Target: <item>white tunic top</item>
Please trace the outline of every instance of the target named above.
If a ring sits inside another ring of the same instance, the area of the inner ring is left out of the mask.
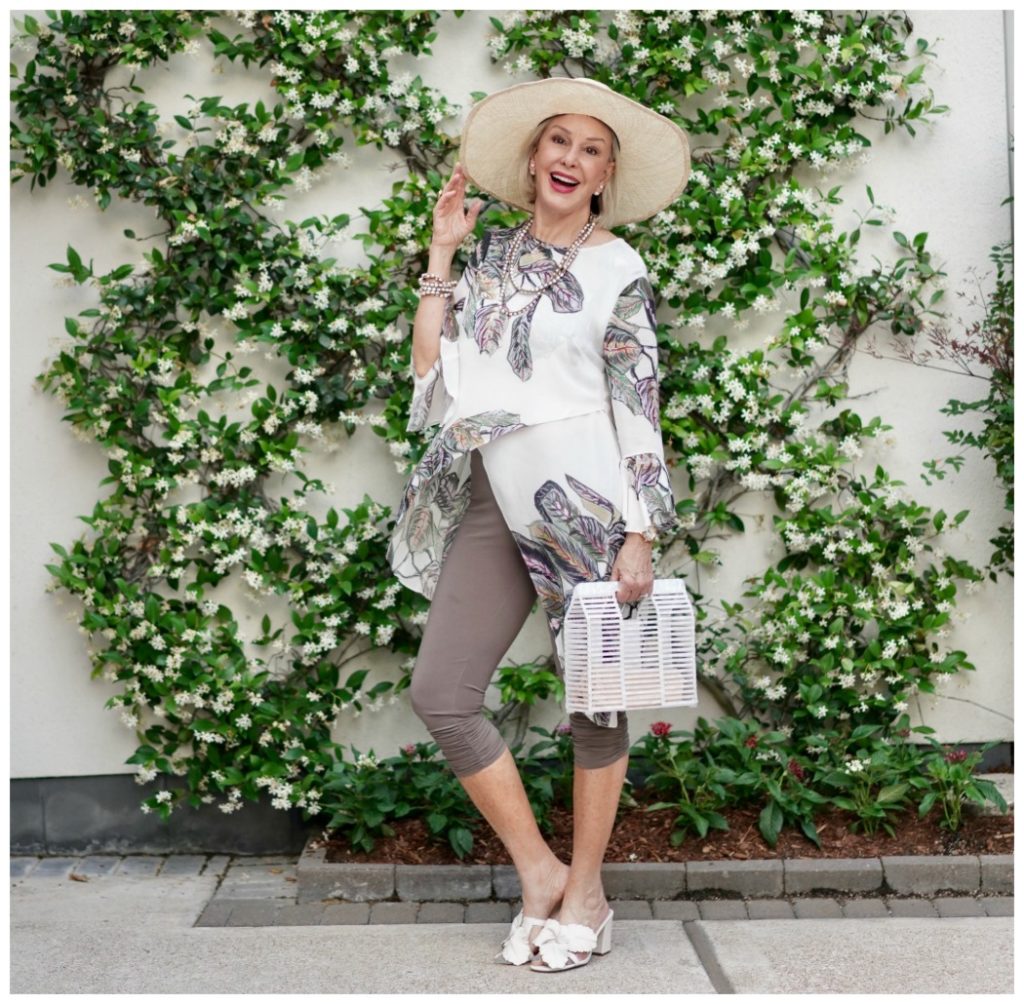
[[[501,272],[514,227],[489,229],[474,248],[447,308],[441,334],[439,359],[423,378],[410,366],[414,389],[408,431],[441,426],[409,478],[398,507],[387,558],[402,583],[430,598],[469,495],[470,450],[478,447],[495,497],[530,572],[560,659],[564,661],[563,620],[576,582],[607,580],[627,531],[641,531],[651,524],[664,531],[675,522],[675,502],[664,455],[659,413],[658,360],[653,292],[643,258],[622,239],[580,249],[569,271],[524,314],[499,323]],[[527,304],[568,250],[527,235],[511,283],[526,291],[509,299],[511,310]],[[616,712],[590,715],[597,724],[615,726]]]

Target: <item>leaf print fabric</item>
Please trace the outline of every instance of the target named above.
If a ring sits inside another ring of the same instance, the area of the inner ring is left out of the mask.
[[[620,449],[627,532],[641,532],[652,523],[660,532],[669,529],[675,521],[675,504],[668,470],[665,464],[660,419],[657,331],[653,291],[647,275],[636,278],[622,289],[612,310],[603,341],[603,354],[611,404]]]
[[[553,630],[559,631],[566,611],[566,598],[577,582],[600,581],[607,578],[600,567],[612,555],[616,554],[624,541],[624,524],[617,506],[593,488],[567,472],[561,474],[579,500],[580,505],[570,499],[564,488],[555,480],[547,479],[534,494],[535,511],[541,516],[527,524],[530,536],[513,530],[513,535],[522,552],[531,554],[532,560],[527,562]],[[580,511],[581,506],[599,514],[601,518]]]
[[[633,494],[642,502],[653,524],[660,530],[668,529],[673,525],[675,518],[672,489],[667,468],[661,454],[653,452],[629,455],[623,461],[627,470],[632,477],[631,485]]]
[[[658,358],[653,293],[642,258],[622,239],[580,249],[572,267],[521,315],[501,321],[500,290],[502,269],[514,229],[493,227],[475,244],[443,319],[439,358],[421,379],[414,372],[409,432],[439,427],[401,493],[389,546],[388,558],[399,581],[430,598],[470,495],[470,451],[479,449],[496,500],[530,574],[559,659],[564,661],[563,619],[576,583],[608,580],[627,531],[640,531],[652,522],[664,530],[675,518],[673,495],[661,439],[658,390]],[[525,306],[552,277],[566,250],[526,235],[512,280],[518,291],[508,301],[512,311]],[[590,716],[598,724],[615,726],[614,711]]]
[[[557,271],[558,264],[550,252],[539,246],[532,247],[527,243],[527,249],[520,259],[520,276],[518,280],[518,286],[532,294],[541,289],[553,279]],[[571,271],[562,275],[557,282],[547,286],[542,295],[549,298],[553,311],[560,313],[575,313],[583,308],[583,291],[578,281]]]
[[[389,542],[388,557],[397,578],[417,583],[416,588],[429,597],[433,593],[444,557],[449,549],[459,520],[469,501],[467,473],[469,451],[494,439],[524,427],[515,414],[496,409],[470,419],[458,420],[439,432],[414,468],[395,514],[396,525]]]
[[[515,317],[512,323],[509,348],[507,358],[514,372],[523,380],[530,379],[533,371],[532,356],[529,343],[529,334],[535,308],[533,306],[522,314]]]
[[[620,294],[608,326],[604,344],[605,359],[608,367],[609,386],[612,399],[625,405],[633,414],[646,416],[654,429],[660,432],[657,375],[657,343],[645,345],[639,334],[643,328],[636,321],[646,321],[649,330],[654,330],[649,316],[638,317],[647,296],[653,297],[653,291],[646,279],[637,279]]]
[[[529,338],[533,319],[539,300],[521,314],[503,322],[501,311],[502,275],[506,254],[510,251],[512,228],[485,237],[470,256],[466,271],[471,281],[467,315],[473,318],[473,338],[481,353],[493,354],[502,340],[504,325],[511,324],[507,360],[512,370],[523,381],[530,379],[533,371]],[[523,301],[512,305],[522,307],[542,289],[541,297],[546,298],[554,313],[577,313],[583,309],[583,292],[578,279],[569,271],[553,282],[558,266],[555,256],[549,248],[528,239],[521,249],[518,267],[510,281],[510,285],[521,291]]]

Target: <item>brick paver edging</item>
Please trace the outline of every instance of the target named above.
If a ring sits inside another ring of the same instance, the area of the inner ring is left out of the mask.
[[[749,899],[828,893],[845,893],[885,895],[929,895],[946,892],[970,894],[1011,895],[1013,891],[1013,854],[991,855],[890,856],[862,859],[789,859],[697,861],[673,863],[605,863],[602,868],[602,880],[607,897],[616,899],[669,900],[726,894]],[[433,902],[513,900],[522,895],[517,874],[513,865],[472,865],[327,863],[325,846],[311,847],[317,839],[310,838],[296,866],[298,904],[333,899],[354,903],[386,901]]]

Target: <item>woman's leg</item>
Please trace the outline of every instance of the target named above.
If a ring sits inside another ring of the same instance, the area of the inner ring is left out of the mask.
[[[574,832],[571,868],[558,918],[561,923],[580,923],[595,929],[608,911],[601,876],[601,869],[616,813],[629,759],[628,752],[606,766],[594,768],[585,768],[577,761],[574,768],[573,807]]]
[[[536,591],[524,562],[490,488],[479,451],[471,451],[471,497],[442,566],[413,672],[410,693],[412,703],[475,805],[508,849],[520,878],[526,915],[548,916],[560,899],[570,869],[551,852],[539,831],[512,754],[492,722],[481,714],[487,688],[500,660],[518,634],[536,599]]]
[[[475,804],[499,836],[514,862],[522,890],[522,906],[525,915],[543,918],[550,916],[561,901],[570,875],[570,867],[559,860],[547,844],[538,828],[512,754],[507,747],[497,761],[482,770],[459,779]],[[532,941],[541,928],[534,926],[528,934]]]
[[[558,918],[561,923],[580,923],[595,929],[608,911],[601,875],[601,869],[617,810],[629,760],[628,715],[620,709],[615,727],[598,726],[581,712],[570,713],[574,753],[573,806],[573,848],[570,872]],[[556,654],[556,663],[561,671],[562,667]],[[557,654],[553,633],[551,641]]]

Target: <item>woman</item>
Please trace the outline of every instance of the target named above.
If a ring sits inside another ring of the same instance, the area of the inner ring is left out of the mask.
[[[619,602],[634,603],[652,590],[651,542],[674,522],[674,502],[661,440],[653,292],[642,258],[607,227],[649,217],[678,198],[690,173],[686,133],[668,119],[588,78],[553,78],[506,87],[473,106],[464,128],[459,162],[436,203],[428,272],[421,277],[412,351],[414,392],[408,429],[441,426],[410,478],[398,508],[388,557],[399,580],[433,599],[409,688],[412,704],[471,798],[508,848],[520,878],[523,904],[499,953],[500,960],[547,973],[576,967],[609,950],[612,912],[602,891],[601,868],[628,763],[629,740],[624,711],[570,715],[574,753],[574,838],[571,868],[554,856],[539,832],[512,756],[494,725],[480,714],[489,680],[539,597],[560,669],[564,658],[562,623],[574,585],[579,581],[617,580]],[[519,227],[489,229],[476,244],[458,282],[448,278],[455,251],[474,229],[482,201],[464,211],[466,179],[508,204],[532,211]]]

